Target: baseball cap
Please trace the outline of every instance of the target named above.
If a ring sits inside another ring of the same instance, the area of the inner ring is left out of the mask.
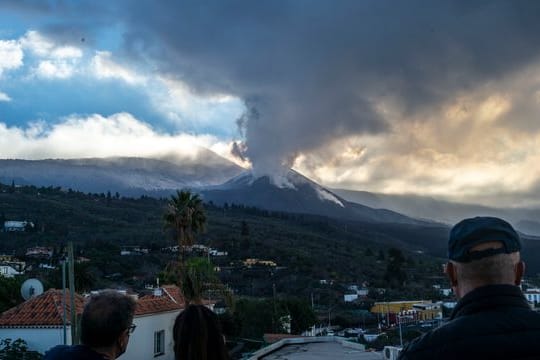
[[[502,253],[513,253],[521,250],[521,245],[519,236],[509,223],[499,218],[493,217],[475,217],[462,220],[451,229],[448,244],[448,256],[450,260],[464,263],[490,256]],[[502,243],[502,247],[493,249],[488,249],[480,251],[470,251],[473,247],[486,242],[495,242],[493,241]]]

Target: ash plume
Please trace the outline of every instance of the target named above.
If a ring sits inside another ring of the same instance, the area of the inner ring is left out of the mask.
[[[540,49],[536,46],[540,23],[534,14],[539,14],[540,3],[496,1],[486,2],[453,1],[435,2],[416,1],[406,2],[382,1],[300,1],[255,2],[245,1],[199,1],[169,2],[161,6],[145,3],[137,5],[127,13],[128,30],[126,47],[131,53],[145,51],[160,59],[160,70],[183,79],[200,93],[232,92],[246,101],[246,112],[241,122],[245,136],[243,156],[251,160],[255,174],[275,174],[291,167],[297,154],[321,147],[330,140],[355,134],[374,134],[389,131],[389,119],[380,112],[376,104],[383,98],[398,104],[403,117],[430,111],[458,92],[512,71],[537,59]]]

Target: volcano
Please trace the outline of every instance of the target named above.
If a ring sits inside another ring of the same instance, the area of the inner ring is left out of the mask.
[[[293,170],[289,170],[285,177],[278,182],[269,176],[255,177],[249,172],[245,172],[220,185],[207,188],[200,192],[205,201],[211,201],[217,205],[230,204],[240,204],[275,211],[309,214],[325,216],[348,220],[355,220],[369,222],[423,224],[427,222],[412,218],[390,210],[382,209],[376,209],[348,201]]]

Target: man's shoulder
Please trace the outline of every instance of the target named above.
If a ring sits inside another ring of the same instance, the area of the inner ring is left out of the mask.
[[[507,342],[501,340],[513,339],[515,346],[519,345],[525,348],[531,348],[531,343],[535,343],[540,336],[540,314],[528,309],[517,309],[517,311],[495,312],[487,311],[459,317],[438,328],[426,333],[410,342],[402,351],[401,359],[428,359],[442,354],[458,352],[464,349],[470,351],[476,347],[480,349],[490,349],[505,348]]]
[[[451,327],[447,324],[423,334],[410,342],[402,350],[400,359],[409,359],[410,355],[413,359],[422,358],[424,353],[429,358],[435,350],[439,351],[444,345],[448,343],[447,335],[449,331],[452,332]]]
[[[59,345],[52,348],[45,353],[43,360],[57,360],[61,359],[72,360],[102,360],[105,358],[98,353],[85,346],[79,345],[68,346],[70,345]]]

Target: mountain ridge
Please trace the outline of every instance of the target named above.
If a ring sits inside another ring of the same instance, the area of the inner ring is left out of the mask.
[[[169,194],[177,188],[198,187],[221,183],[240,172],[241,168],[227,160],[205,155],[206,161],[198,161],[184,162],[182,166],[173,163],[174,159],[163,160],[151,158],[125,157],[29,160],[11,159],[0,160],[0,182],[9,183],[13,181],[21,185],[49,186],[75,189],[86,192],[119,192],[126,196],[155,195]]]
[[[492,216],[504,218],[513,224],[520,231],[532,235],[540,236],[540,222],[536,219],[540,219],[540,209],[528,208],[498,208],[480,205],[447,201],[425,196],[417,195],[392,195],[340,189],[330,189],[335,193],[349,201],[361,203],[374,208],[386,208],[419,219],[429,219],[448,224],[454,224],[458,222],[462,219],[477,216]]]
[[[350,202],[344,199],[308,178],[293,170],[290,169],[281,185],[276,185],[268,175],[256,178],[249,172],[245,172],[221,185],[210,187],[200,191],[205,201],[211,201],[219,205],[226,203],[235,203],[259,207],[271,210],[321,215],[351,220],[374,222],[416,223],[425,223],[390,210],[382,209],[374,209],[364,205]]]
[[[418,195],[391,195],[340,189],[328,189],[292,169],[278,185],[269,177],[254,178],[252,173],[206,149],[190,157],[180,157],[175,154],[164,154],[159,158],[124,157],[32,160],[8,159],[0,160],[0,182],[8,184],[13,181],[19,185],[50,186],[95,193],[117,192],[124,196],[141,196],[166,197],[178,189],[189,188],[200,193],[208,201],[235,203],[272,210],[316,214],[353,220],[407,223],[438,222],[450,225],[464,218],[481,215],[502,217],[510,221],[520,232],[540,236],[540,209],[525,209],[517,208],[501,209],[478,205],[456,203]]]

